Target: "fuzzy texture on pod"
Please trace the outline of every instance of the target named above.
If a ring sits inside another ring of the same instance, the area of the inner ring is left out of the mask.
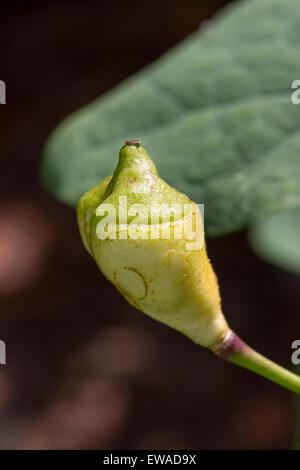
[[[106,178],[98,185],[82,196],[77,207],[77,214],[81,237],[86,248],[96,262],[102,272],[115,286],[133,306],[155,319],[181,332],[202,346],[211,347],[219,341],[230,330],[222,313],[220,297],[217,279],[206,253],[202,216],[197,205],[188,198],[171,187],[159,177],[154,164],[138,141],[127,142],[120,152],[119,163],[113,175]],[[101,230],[107,222],[106,209],[108,204],[115,209],[116,221],[110,236],[103,238]],[[177,207],[167,222],[161,210],[162,205]],[[140,206],[147,210],[137,218],[130,208]],[[124,222],[121,205],[126,195],[126,204],[127,226]],[[197,249],[189,248],[197,241]]]

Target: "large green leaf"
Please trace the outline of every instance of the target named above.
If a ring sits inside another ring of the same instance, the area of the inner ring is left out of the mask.
[[[218,235],[241,229],[257,218],[272,212],[300,206],[300,106],[291,103],[291,83],[300,77],[300,0],[241,0],[229,7],[212,21],[211,25],[197,32],[157,61],[90,105],[67,118],[56,130],[47,143],[42,171],[43,179],[48,188],[60,199],[69,204],[75,204],[83,193],[113,171],[117,161],[119,149],[125,138],[141,138],[144,146],[155,161],[160,175],[179,190],[186,193],[197,202],[205,204],[206,229],[209,235]]]

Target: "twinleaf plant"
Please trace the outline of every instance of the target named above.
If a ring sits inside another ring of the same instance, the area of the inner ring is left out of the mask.
[[[113,175],[107,177],[97,185],[82,196],[77,207],[78,222],[83,243],[103,273],[117,288],[133,306],[157,320],[169,325],[192,339],[195,343],[209,348],[221,358],[250,369],[291,390],[300,394],[300,377],[279,366],[256,352],[243,342],[229,327],[222,311],[218,282],[207,255],[204,238],[204,228],[198,206],[184,195],[168,185],[158,176],[155,166],[145,150],[140,146],[140,141],[127,141],[120,151],[119,162]],[[125,213],[121,213],[121,207],[125,198],[127,202]],[[192,239],[197,239],[201,243],[191,246]]]
[[[293,218],[300,208],[300,106],[295,99],[295,82],[300,79],[300,6],[298,0],[240,0],[229,5],[211,21],[152,64],[95,101],[71,115],[56,128],[47,143],[42,168],[42,179],[50,192],[62,201],[75,207],[82,195],[113,172],[117,164],[117,157],[120,144],[125,139],[139,137],[151,155],[162,179],[195,202],[205,204],[205,227],[207,236],[218,236],[251,227],[250,239],[257,252],[267,259],[296,272],[300,264],[291,251],[298,248],[294,230],[297,229],[297,218]],[[298,391],[298,378],[253,352],[246,355],[237,352],[224,355],[232,361],[253,369],[294,390]],[[287,212],[283,219],[292,229],[286,235],[291,242],[286,244],[280,235],[285,231],[276,214]],[[88,233],[82,238],[90,252]],[[97,192],[88,194],[99,204]],[[267,222],[266,217],[273,214],[275,218]],[[219,353],[222,349],[214,348]]]

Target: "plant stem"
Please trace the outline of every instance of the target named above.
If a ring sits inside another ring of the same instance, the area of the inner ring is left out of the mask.
[[[220,358],[232,363],[239,365],[256,373],[296,393],[300,393],[300,377],[266,358],[251,348],[238,337],[231,329],[222,339],[211,348],[214,353]]]

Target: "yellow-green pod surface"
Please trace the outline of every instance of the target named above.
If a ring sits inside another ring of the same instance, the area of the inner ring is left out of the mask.
[[[222,312],[217,279],[207,256],[204,238],[204,231],[202,219],[198,206],[159,178],[154,164],[143,148],[135,141],[122,147],[118,165],[114,173],[84,195],[78,203],[77,214],[81,237],[86,248],[93,257],[102,272],[126,298],[130,303],[148,315],[178,330],[200,345],[210,347],[219,341],[229,330]],[[115,222],[108,230],[107,216],[110,206],[115,214]],[[167,212],[161,212],[162,205],[175,208],[169,219],[164,217]],[[126,212],[127,220],[123,219]]]

